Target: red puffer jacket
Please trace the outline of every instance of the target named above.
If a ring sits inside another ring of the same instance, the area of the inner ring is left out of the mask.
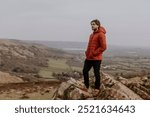
[[[102,27],[100,27],[98,31],[93,32],[90,36],[88,45],[87,49],[85,53],[86,55],[86,59],[89,60],[102,60],[102,55],[103,53],[106,49],[106,38],[105,33],[106,35],[106,30]]]

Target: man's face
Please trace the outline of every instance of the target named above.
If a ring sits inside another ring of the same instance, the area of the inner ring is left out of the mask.
[[[97,30],[99,27],[95,22],[91,22],[91,27],[93,31]]]

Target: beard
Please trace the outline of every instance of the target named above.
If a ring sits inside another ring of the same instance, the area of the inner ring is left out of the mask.
[[[92,28],[93,31],[97,31],[99,29],[97,28]]]

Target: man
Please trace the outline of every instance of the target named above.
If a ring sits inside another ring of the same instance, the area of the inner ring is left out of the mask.
[[[93,67],[94,71],[95,79],[95,89],[94,91],[98,92],[100,87],[100,68],[102,60],[102,55],[103,53],[106,49],[106,38],[105,33],[106,35],[106,30],[102,27],[99,20],[96,19],[91,21],[91,27],[93,31],[94,32],[90,35],[89,40],[88,46],[86,52],[85,51],[86,57],[84,64],[83,70],[84,82],[86,89],[89,90],[89,72],[92,67]]]

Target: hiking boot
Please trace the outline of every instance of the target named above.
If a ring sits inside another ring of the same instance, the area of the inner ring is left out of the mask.
[[[93,93],[91,92],[93,92],[91,87],[89,88],[88,88],[87,92],[91,94]]]
[[[80,88],[82,90],[86,92],[88,92],[89,87],[88,89],[84,84],[84,86]]]
[[[84,86],[80,89],[82,90],[91,94],[93,93],[91,92],[93,92],[91,87],[87,88],[88,87]]]

